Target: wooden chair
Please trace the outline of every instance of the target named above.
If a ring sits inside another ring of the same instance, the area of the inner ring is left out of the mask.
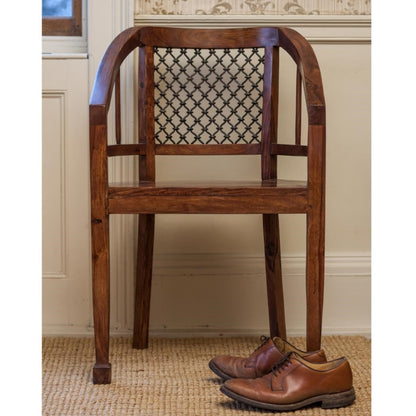
[[[325,116],[325,106],[320,70],[311,46],[298,32],[287,28],[192,29],[152,27],[134,27],[124,31],[110,44],[99,66],[90,102],[91,214],[93,291],[96,361],[93,372],[93,383],[111,383],[111,366],[109,362],[109,214],[139,213],[138,256],[133,348],[146,348],[148,344],[149,313],[155,213],[177,213],[262,214],[270,331],[271,336],[286,336],[279,237],[279,213],[302,213],[307,215],[306,291],[307,309],[307,348],[311,350],[320,348],[324,276]],[[155,155],[248,155],[259,155],[261,162],[261,178],[253,182],[193,183],[159,183],[155,177]],[[120,144],[120,63],[138,47],[138,144]],[[294,144],[279,144],[277,139],[279,76],[279,47],[287,51],[296,64],[296,125]],[[108,183],[108,158],[124,155],[138,155],[139,177],[137,182],[116,186]],[[307,181],[290,181],[277,179],[277,155],[308,157]],[[110,145],[107,141],[109,108],[113,93],[115,87],[116,141]],[[308,124],[307,145],[301,145],[301,109],[302,89],[305,97]]]

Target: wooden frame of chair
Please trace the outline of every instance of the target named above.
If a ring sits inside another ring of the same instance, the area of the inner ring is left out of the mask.
[[[150,299],[155,213],[247,213],[263,215],[263,225],[270,335],[286,337],[279,235],[279,213],[305,213],[307,218],[306,283],[307,318],[307,350],[320,348],[321,335],[324,276],[325,194],[325,105],[320,70],[314,53],[309,43],[298,33],[288,28],[198,29],[188,29],[152,27],[135,27],[126,30],[116,37],[105,53],[98,70],[90,102],[91,224],[93,296],[96,361],[93,372],[93,382],[98,384],[111,383],[111,367],[109,360],[110,275],[109,270],[109,215],[116,213],[139,213],[138,254],[133,344],[134,348],[146,348],[148,344]],[[263,103],[260,142],[251,144],[158,144],[155,140],[154,86],[154,47],[181,48],[264,48]],[[155,156],[160,155],[211,154],[260,154],[262,178],[257,182],[235,183],[159,183],[155,177]],[[135,48],[139,48],[138,115],[139,134],[137,144],[121,144],[120,109],[120,84],[119,71],[121,63]],[[295,144],[291,145],[277,143],[279,55],[279,47],[287,51],[297,65],[296,84],[296,119]],[[134,184],[114,185],[108,184],[108,158],[121,155],[137,155],[139,159],[139,182]],[[277,180],[277,155],[304,156],[308,157],[307,182]],[[107,120],[113,89],[115,87],[116,144],[107,144]],[[308,145],[302,145],[300,138],[302,89],[305,97],[308,122]]]

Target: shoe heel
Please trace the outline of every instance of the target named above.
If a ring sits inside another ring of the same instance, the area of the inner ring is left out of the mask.
[[[347,406],[351,404],[355,401],[355,392],[353,387],[349,390],[341,393],[336,393],[328,395],[322,399],[321,407],[325,409],[335,408]]]

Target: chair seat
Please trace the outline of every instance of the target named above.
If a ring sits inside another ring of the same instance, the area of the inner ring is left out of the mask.
[[[143,182],[116,184],[110,184],[108,192],[109,213],[194,213],[247,213],[258,214],[265,213],[306,212],[307,206],[307,184],[303,181],[279,180],[267,180],[263,181],[224,181],[218,182],[208,181],[204,182],[186,181]]]

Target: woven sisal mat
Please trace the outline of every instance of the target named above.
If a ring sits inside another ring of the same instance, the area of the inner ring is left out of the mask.
[[[260,344],[257,338],[221,338],[151,339],[148,350],[135,350],[131,348],[131,338],[112,338],[110,348],[112,371],[112,385],[92,385],[92,366],[94,362],[93,340],[88,338],[58,338],[43,338],[43,415],[58,416],[68,415],[73,416],[106,415],[123,416],[133,415],[150,416],[177,416],[188,415],[197,416],[212,415],[216,416],[274,414],[273,412],[258,410],[231,400],[219,392],[220,381],[207,366],[208,361],[215,355],[228,354],[247,356]],[[371,415],[371,382],[370,378],[371,354],[370,341],[363,337],[352,337],[331,336],[323,338],[322,345],[330,360],[344,355],[349,359],[354,375],[354,384],[357,400],[352,406],[339,409],[322,410],[318,407],[311,407],[293,412],[280,413],[280,415],[314,415],[336,416]],[[301,348],[305,346],[305,338],[289,338],[290,342]]]

